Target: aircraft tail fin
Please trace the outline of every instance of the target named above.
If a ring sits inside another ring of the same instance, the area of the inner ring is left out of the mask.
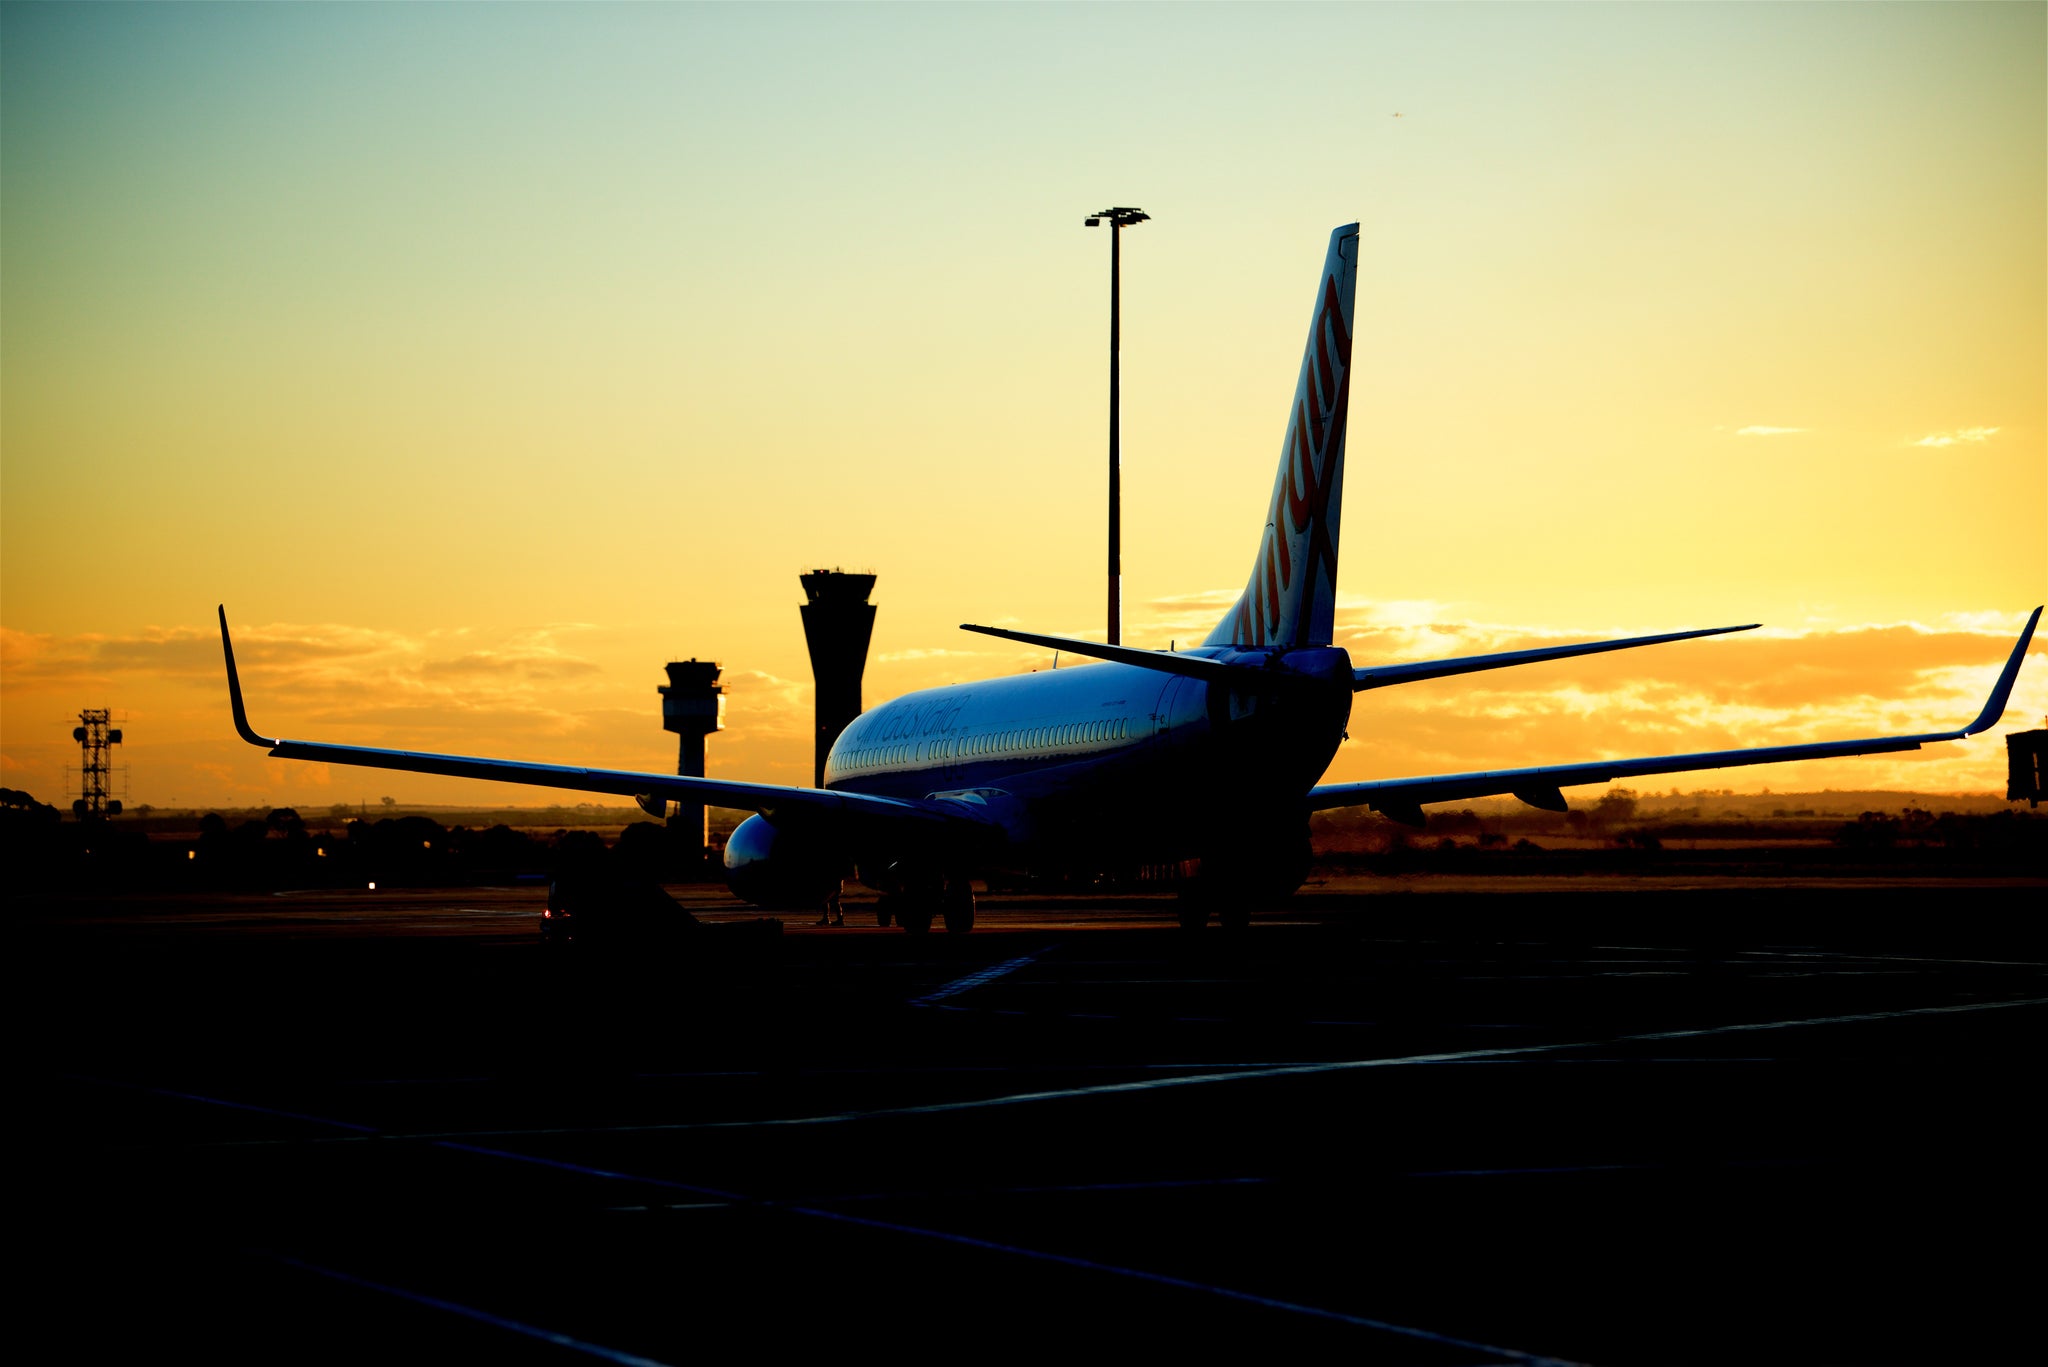
[[[1322,270],[1264,532],[1245,591],[1203,644],[1300,647],[1332,643],[1359,234],[1356,223],[1332,231]]]

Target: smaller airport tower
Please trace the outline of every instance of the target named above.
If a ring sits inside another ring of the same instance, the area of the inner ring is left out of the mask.
[[[80,725],[73,729],[73,739],[81,744],[80,795],[72,804],[73,813],[82,820],[96,820],[120,814],[123,804],[110,796],[111,748],[123,742],[123,730],[111,727],[111,712],[107,709],[84,709],[79,715]]]
[[[814,678],[816,702],[815,711],[814,786],[822,787],[825,761],[838,734],[862,712],[862,680],[877,607],[867,601],[878,576],[872,573],[848,573],[836,568],[815,570],[799,575],[808,599],[800,608]]]
[[[721,669],[718,663],[693,659],[665,664],[669,684],[657,687],[662,699],[663,729],[680,735],[678,775],[702,777],[706,774],[706,736],[723,728],[725,696],[719,681]],[[708,811],[702,803],[680,803],[671,827],[688,832],[684,840],[694,839],[699,858],[708,841]]]

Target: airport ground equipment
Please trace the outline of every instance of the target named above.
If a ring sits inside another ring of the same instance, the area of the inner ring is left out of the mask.
[[[121,729],[111,727],[111,712],[107,709],[83,709],[79,715],[80,725],[74,728],[73,739],[81,745],[80,795],[72,804],[73,813],[82,820],[96,820],[119,814],[123,809],[122,802],[111,797],[110,779],[112,768],[109,757],[112,747],[123,743],[124,735]]]
[[[808,600],[799,609],[815,680],[814,787],[824,787],[827,758],[837,737],[863,710],[862,682],[877,606],[867,601],[878,577],[874,574],[821,568],[799,575]]]
[[[725,693],[718,681],[722,670],[716,662],[693,659],[665,664],[669,684],[657,687],[662,699],[663,729],[679,735],[678,776],[701,778],[706,774],[706,736],[724,729]],[[703,801],[681,800],[672,821],[674,828],[684,831],[700,857],[708,842],[708,813]],[[653,796],[640,802],[644,810],[656,815],[666,805],[667,797]]]
[[[1355,223],[1331,233],[1311,303],[1309,326],[1273,484],[1243,592],[1199,646],[1159,651],[1000,628],[969,628],[1103,663],[1031,671],[910,693],[861,712],[829,747],[821,788],[694,778],[265,738],[249,726],[223,612],[221,626],[234,723],[241,737],[280,758],[361,765],[710,804],[753,811],[725,847],[730,886],[819,895],[848,863],[891,898],[894,919],[913,932],[942,917],[954,931],[972,925],[971,907],[950,901],[989,873],[1119,868],[1148,862],[1201,861],[1183,921],[1200,926],[1213,911],[1241,925],[1251,907],[1298,887],[1311,811],[1364,806],[1417,825],[1424,805],[1507,793],[1539,808],[1564,809],[1563,788],[1659,774],[1816,758],[1895,753],[1979,734],[1999,722],[2041,613],[2031,614],[1975,720],[1957,730],[1325,784],[1321,775],[1350,731],[1355,694],[1424,679],[1656,645],[1746,629],[1723,627],[1398,665],[1357,666],[1333,637],[1359,240]]]

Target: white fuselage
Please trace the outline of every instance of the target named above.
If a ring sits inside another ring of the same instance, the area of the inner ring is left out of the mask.
[[[1274,700],[1229,692],[1192,678],[1122,664],[1096,663],[914,692],[880,705],[853,721],[834,743],[825,767],[826,788],[907,799],[946,798],[976,804],[1003,824],[1016,862],[1035,862],[1056,851],[1061,862],[1085,862],[1111,848],[1152,860],[1187,857],[1208,817],[1241,806],[1303,796],[1326,764],[1343,730],[1343,715],[1317,723]],[[1348,658],[1328,650],[1347,685],[1336,694],[1348,715]],[[1207,647],[1198,653],[1213,659],[1244,659],[1246,652]]]

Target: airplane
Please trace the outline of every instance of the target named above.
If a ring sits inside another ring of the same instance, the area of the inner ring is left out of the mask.
[[[962,629],[1090,659],[1096,663],[910,692],[851,721],[831,747],[820,789],[268,738],[249,725],[223,604],[220,621],[233,720],[240,736],[273,756],[632,796],[653,816],[674,800],[749,811],[724,848],[728,885],[738,897],[764,907],[816,909],[835,901],[848,871],[883,893],[876,916],[911,933],[972,930],[974,877],[1012,868],[1106,868],[1199,860],[1178,914],[1194,930],[1214,912],[1225,929],[1242,929],[1252,909],[1293,893],[1309,871],[1309,816],[1318,810],[1367,806],[1398,822],[1420,827],[1425,804],[1510,794],[1537,808],[1567,810],[1563,788],[1636,777],[1805,759],[1899,752],[1979,734],[1999,721],[2042,609],[2036,606],[1978,717],[1960,730],[1331,784],[1318,782],[1347,732],[1354,694],[1405,683],[1750,630],[1750,624],[1419,662],[1355,667],[1333,632],[1359,237],[1356,223],[1333,230],[1315,288],[1307,337],[1262,533],[1243,592],[1199,647],[1161,651],[971,624]]]

